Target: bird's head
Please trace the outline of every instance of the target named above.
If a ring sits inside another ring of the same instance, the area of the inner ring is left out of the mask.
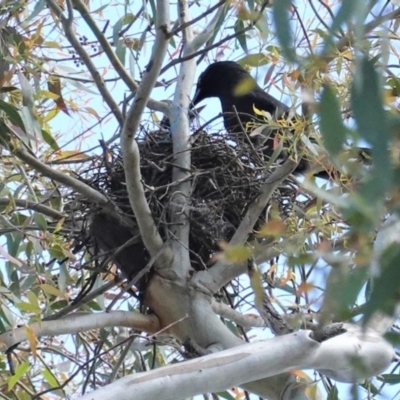
[[[204,99],[212,97],[236,97],[242,95],[241,90],[250,91],[257,85],[255,80],[251,76],[244,68],[237,63],[232,61],[219,61],[208,66],[198,79],[196,91],[192,101],[194,106]]]

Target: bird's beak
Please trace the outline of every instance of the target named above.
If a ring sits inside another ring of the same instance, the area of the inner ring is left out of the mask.
[[[192,108],[197,104],[204,99],[203,94],[202,96],[201,89],[199,88],[197,88],[194,96],[191,103],[191,107],[189,108]]]

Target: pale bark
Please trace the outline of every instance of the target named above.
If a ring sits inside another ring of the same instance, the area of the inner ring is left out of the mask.
[[[81,397],[82,400],[96,399],[119,400],[138,398],[143,399],[178,400],[204,393],[222,391],[234,386],[243,385],[250,381],[264,378],[295,369],[322,368],[331,370],[337,369],[341,372],[346,371],[345,378],[355,379],[360,377],[350,376],[354,372],[353,359],[360,357],[365,361],[364,355],[369,360],[372,356],[378,363],[368,370],[374,374],[379,373],[386,368],[393,358],[394,354],[392,347],[381,339],[371,342],[369,337],[365,339],[361,332],[341,335],[321,343],[316,342],[310,338],[310,331],[303,331],[255,343],[247,344],[197,359],[143,373],[127,376],[115,383]]]
[[[163,247],[163,242],[159,234],[144,193],[144,189],[141,181],[139,149],[135,137],[141,118],[157,79],[168,47],[168,29],[170,21],[169,12],[169,3],[164,0],[158,0],[157,6],[156,37],[151,58],[141,83],[137,91],[132,105],[123,124],[121,139],[121,146],[123,157],[126,182],[129,200],[135,216],[144,245],[152,257],[158,256],[157,264],[165,266],[170,264],[172,256],[168,248],[160,254]]]
[[[34,332],[35,337],[39,338],[43,336],[55,336],[59,335],[70,334],[108,327],[126,327],[143,331],[150,333],[155,333],[160,330],[158,318],[154,315],[144,315],[137,312],[119,311],[113,311],[108,313],[76,313],[57,320],[37,322],[8,331],[0,335],[0,344],[4,345],[8,348],[23,341],[27,340],[28,334],[27,327]]]

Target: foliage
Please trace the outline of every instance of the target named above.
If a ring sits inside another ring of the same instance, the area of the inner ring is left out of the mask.
[[[172,145],[161,119],[173,96],[181,63],[196,57],[201,69],[214,60],[234,59],[256,74],[270,94],[282,98],[306,118],[270,122],[270,116],[261,116],[266,124],[275,123],[285,136],[269,163],[233,137],[228,142],[217,121],[191,120],[193,152],[189,179],[194,183],[190,206],[192,222],[190,261],[198,271],[221,259],[234,264],[251,258],[264,261],[261,274],[251,274],[251,281],[236,277],[216,293],[218,300],[243,313],[254,312],[253,286],[258,304],[264,287],[275,299],[281,314],[296,313],[301,317],[318,313],[323,322],[371,317],[377,310],[392,313],[398,299],[398,248],[393,244],[382,253],[381,274],[371,269],[375,234],[385,216],[398,212],[400,120],[397,108],[399,95],[397,28],[400,10],[387,1],[344,0],[340,2],[276,1],[272,4],[249,0],[213,3],[202,1],[189,4],[195,34],[200,34],[219,7],[221,11],[212,34],[200,50],[189,55],[182,51],[186,40],[178,12],[172,11],[167,54],[136,134],[142,157],[140,165],[147,199],[163,240],[171,240],[170,194],[174,189]],[[157,32],[158,9],[155,2],[95,2],[79,0],[4,1],[0,1],[0,123],[1,165],[0,204],[1,218],[0,267],[0,334],[25,325],[27,341],[0,358],[0,392],[11,398],[36,398],[48,392],[61,398],[91,390],[128,374],[159,367],[182,359],[179,345],[167,335],[156,336],[118,326],[79,332],[64,337],[38,338],[30,327],[35,322],[53,320],[73,312],[93,313],[112,309],[143,310],[136,288],[132,289],[122,280],[131,273],[120,276],[109,254],[98,254],[89,226],[97,210],[110,210],[109,199],[126,221],[134,219],[126,188],[119,139],[122,125],[147,68]],[[310,173],[303,178],[290,178],[276,190],[257,221],[247,243],[229,243],[265,181],[277,167],[277,157],[286,150],[297,162],[302,157],[330,173],[330,180],[318,181]],[[249,334],[238,323],[226,320],[227,327],[246,340]],[[329,398],[340,398],[337,388],[322,376]],[[382,375],[383,382],[393,385],[399,382],[397,373]],[[371,148],[371,154],[359,159],[355,145]],[[233,398],[230,392],[218,393],[219,398]],[[61,15],[74,15],[73,20],[62,20]],[[317,145],[324,145],[325,151],[316,150]],[[146,253],[144,265],[152,258]]]

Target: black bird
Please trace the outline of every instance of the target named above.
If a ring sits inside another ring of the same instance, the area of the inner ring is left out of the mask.
[[[232,61],[220,61],[212,64],[207,67],[205,71],[201,74],[197,83],[197,89],[192,102],[195,105],[206,98],[215,97],[219,98],[223,114],[225,129],[230,133],[238,133],[242,132],[248,122],[257,120],[257,116],[254,111],[254,107],[260,110],[269,112],[273,118],[281,118],[290,108],[264,91],[244,68],[237,63]],[[263,123],[262,118],[258,117],[260,123]],[[268,146],[270,153],[273,146]],[[258,138],[254,141],[259,142]]]
[[[264,91],[244,68],[237,63],[232,61],[219,61],[208,66],[198,79],[196,91],[192,101],[193,106],[197,104],[206,98],[215,97],[219,98],[222,108],[225,128],[229,133],[240,134],[249,122],[258,120],[262,124],[263,120],[255,114],[254,107],[260,110],[269,112],[275,120],[283,117],[287,117],[289,113],[289,107]],[[262,135],[250,139],[258,146],[263,143],[262,151],[265,156],[270,157],[273,152],[273,139],[278,130],[268,129],[263,130]],[[358,161],[363,162],[367,160],[369,153],[369,149],[360,148],[355,150],[355,156]],[[310,165],[308,161],[303,158],[296,169],[295,173],[303,173],[310,169]],[[329,178],[333,172],[321,171],[316,171],[313,175],[323,178]],[[281,157],[286,158],[288,153],[282,152]],[[267,136],[269,140],[265,142]]]

